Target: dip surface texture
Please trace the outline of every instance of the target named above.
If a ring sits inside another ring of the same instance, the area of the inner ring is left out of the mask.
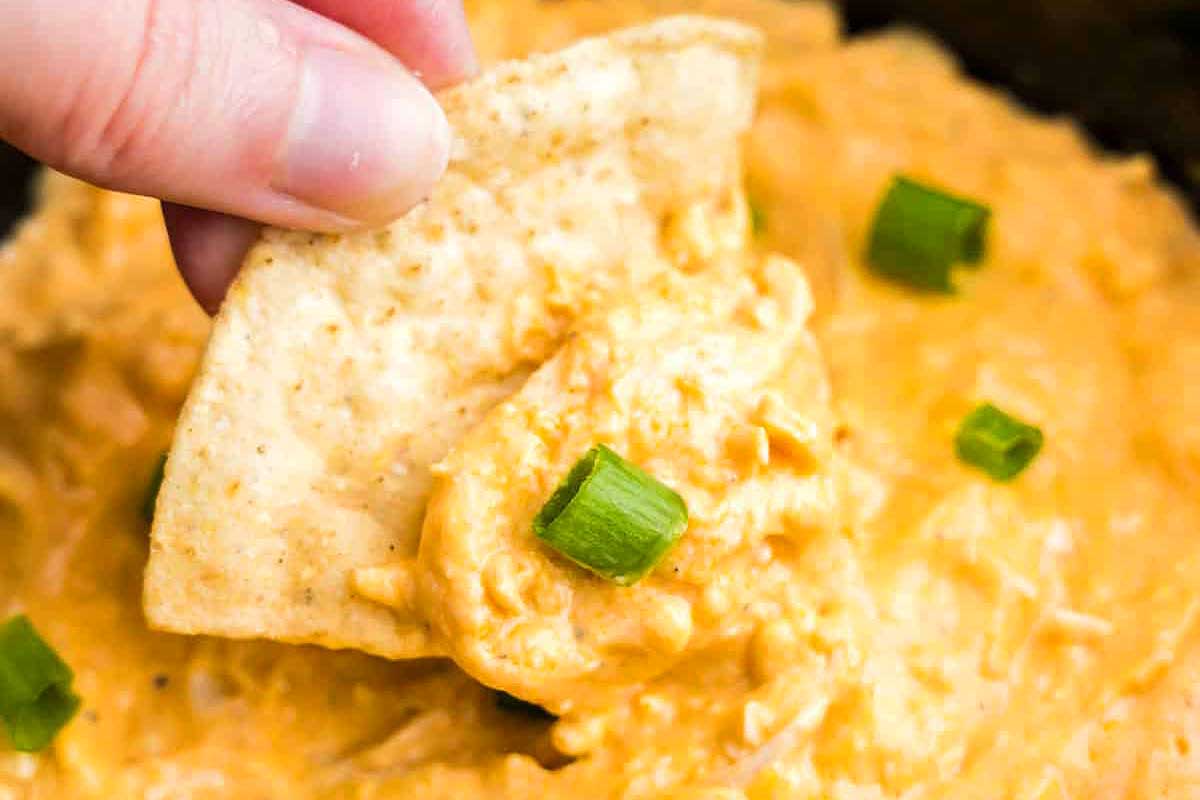
[[[552,359],[466,437],[433,477],[434,504],[413,574],[382,556],[356,577],[364,603],[386,619],[398,597],[430,614],[436,635],[426,650],[458,657],[397,661],[310,646],[154,633],[142,616],[142,572],[149,552],[143,498],[196,370],[210,328],[173,271],[157,204],[46,175],[37,210],[0,251],[0,620],[24,611],[74,670],[83,709],[43,754],[17,754],[0,738],[0,800],[79,798],[702,798],[706,800],[1010,798],[1194,798],[1200,795],[1200,337],[1200,234],[1147,160],[1099,154],[1069,121],[1041,119],[961,76],[951,57],[925,38],[903,31],[843,42],[827,6],[774,0],[485,2],[467,4],[487,59],[525,55],[670,12],[715,13],[760,27],[768,37],[757,116],[745,143],[744,174],[761,231],[727,296],[709,286],[729,265],[709,251],[713,265],[645,298],[647,321],[629,293],[562,347],[537,354]],[[620,591],[519,537],[527,517],[592,440],[603,437],[683,493],[696,515],[677,548],[641,584]],[[877,201],[897,171],[991,206],[988,255],[950,297],[917,294],[874,277],[861,261]],[[1000,485],[955,459],[953,440],[961,418],[988,401],[1043,430],[1046,447],[1019,479]],[[469,492],[497,498],[512,526],[454,523]],[[735,234],[701,220],[670,235],[686,253]],[[537,450],[554,415],[573,418],[580,439]],[[691,310],[708,349],[696,353],[668,321]],[[562,715],[556,720],[501,701],[482,679]],[[457,581],[468,557],[479,559],[486,596]],[[501,492],[487,466],[523,465]],[[726,378],[775,399],[751,406]],[[746,514],[746,525],[722,527],[723,512]],[[500,658],[515,643],[520,663]]]

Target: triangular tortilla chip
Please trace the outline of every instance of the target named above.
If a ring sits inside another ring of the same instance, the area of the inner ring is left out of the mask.
[[[514,391],[561,341],[572,321],[609,297],[628,294],[664,270],[688,265],[689,251],[744,235],[744,216],[738,202],[738,138],[750,123],[761,36],[739,24],[683,16],[580,43],[557,54],[504,64],[441,98],[455,132],[451,165],[429,202],[386,229],[340,237],[273,231],[252,251],[217,320],[207,354],[180,421],[156,512],[144,604],[150,624],[167,630],[351,647],[395,658],[433,654],[426,622],[399,602],[412,587],[352,582],[357,570],[415,555],[434,463],[486,412]],[[365,599],[382,595],[399,610]]]

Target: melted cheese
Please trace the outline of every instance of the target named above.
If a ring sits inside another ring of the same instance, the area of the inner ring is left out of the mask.
[[[172,271],[155,204],[50,178],[38,213],[0,254],[0,617],[25,609],[76,670],[85,708],[46,753],[31,757],[0,748],[0,798],[503,797],[856,798],[1194,798],[1200,782],[1198,575],[1200,551],[1200,244],[1195,228],[1143,159],[1112,160],[1094,153],[1070,123],[1037,119],[959,76],[951,60],[925,40],[898,33],[840,44],[827,8],[769,0],[706,0],[686,7],[722,11],[764,25],[772,37],[759,118],[747,147],[750,193],[766,214],[765,246],[798,260],[815,289],[815,337],[831,376],[843,527],[816,549],[765,556],[762,573],[802,563],[826,593],[683,656],[627,694],[549,723],[498,710],[492,694],[446,660],[400,664],[311,648],[163,635],[146,630],[138,603],[147,527],[138,514],[147,476],[166,441],[207,330]],[[901,169],[989,203],[995,212],[989,259],[954,299],[923,298],[873,280],[858,263],[865,229],[886,178]],[[492,57],[545,47],[680,6],[672,1],[469,2],[485,52]],[[985,397],[1044,428],[1048,447],[1020,481],[1000,487],[956,463],[949,440],[962,413]],[[358,576],[363,595],[402,602],[414,588],[382,572]],[[754,593],[755,586],[718,570],[705,590],[715,602]],[[787,436],[788,420],[767,414],[762,425]]]

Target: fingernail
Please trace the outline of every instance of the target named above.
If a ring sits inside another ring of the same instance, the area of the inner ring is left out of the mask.
[[[429,62],[425,66],[426,72],[421,76],[424,83],[436,90],[453,85],[476,75],[479,71],[478,56],[471,36],[463,3],[457,1],[443,4],[444,14],[434,16],[433,22],[437,27],[429,33],[431,38],[441,42],[441,47],[434,50],[435,55],[425,59]]]
[[[368,224],[379,224],[395,218],[425,198],[444,170],[448,158],[450,131],[442,110],[426,88],[398,64],[393,68],[384,63],[328,48],[314,48],[305,55],[297,104],[294,108],[274,188],[304,202]]]

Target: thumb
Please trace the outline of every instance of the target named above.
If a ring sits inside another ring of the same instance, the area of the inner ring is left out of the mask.
[[[51,166],[94,183],[283,226],[332,230],[392,219],[425,197],[445,167],[450,133],[443,114],[430,93],[392,57],[366,39],[325,18],[284,0],[0,0],[0,136]]]

